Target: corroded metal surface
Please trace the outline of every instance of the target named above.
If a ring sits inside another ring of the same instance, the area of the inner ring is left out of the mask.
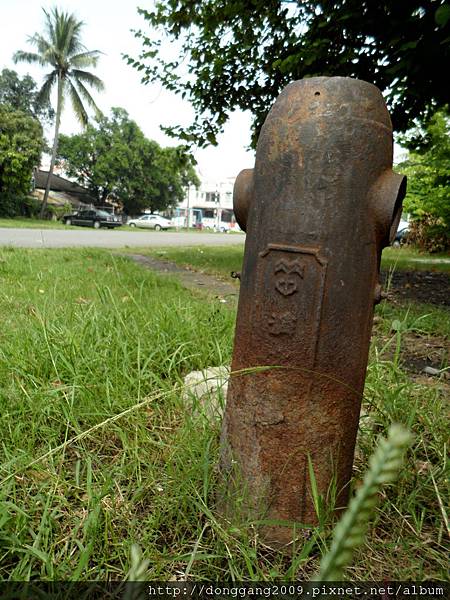
[[[354,448],[367,363],[374,304],[382,298],[378,278],[381,251],[396,232],[406,185],[405,178],[392,172],[392,125],[380,91],[371,84],[354,79],[317,77],[292,83],[283,90],[266,119],[258,143],[254,170],[244,170],[236,180],[234,203],[239,225],[247,231],[232,367],[233,371],[262,366],[282,367],[232,376],[223,428],[221,468],[230,491],[232,477],[239,477],[238,487],[246,489],[245,511],[253,518],[312,524],[317,521],[312,498],[308,462],[312,464],[320,493],[326,496],[334,487],[337,491],[336,507],[345,505],[352,469]],[[267,525],[260,528],[261,537],[270,545],[286,544],[293,539],[291,526]]]

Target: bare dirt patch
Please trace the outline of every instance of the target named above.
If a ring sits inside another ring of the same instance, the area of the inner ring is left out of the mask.
[[[445,369],[448,365],[448,359],[450,350],[449,343],[445,338],[438,336],[422,336],[418,334],[411,333],[403,336],[402,341],[403,346],[402,359],[402,363],[405,370],[415,373],[423,373],[427,367],[438,370]]]
[[[450,307],[450,275],[442,272],[422,271],[395,271],[391,278],[390,284],[388,285],[389,274],[382,271],[382,279],[385,288],[388,287],[390,295],[395,299],[404,300],[409,300],[441,306]]]
[[[418,382],[432,384],[438,380],[450,387],[450,373],[448,370],[448,366],[450,354],[450,342],[445,336],[430,335],[413,332],[406,332],[402,334],[401,340],[400,363],[403,369],[411,375],[412,379]],[[387,344],[393,333],[387,335],[383,335],[376,331],[378,323],[375,319],[374,326],[374,332],[382,345]],[[394,342],[389,350],[387,348],[385,356],[390,359],[394,358],[395,350]]]
[[[149,256],[137,254],[122,255],[131,259],[135,262],[147,268],[163,274],[176,275],[184,286],[190,289],[197,290],[202,290],[207,293],[216,297],[227,299],[237,298],[240,289],[235,284],[222,281],[211,275],[181,266],[169,261],[162,260]]]

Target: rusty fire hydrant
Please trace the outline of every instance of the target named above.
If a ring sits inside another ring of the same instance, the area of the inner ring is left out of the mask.
[[[247,231],[233,355],[231,378],[222,433],[221,471],[229,494],[223,505],[236,514],[235,499],[241,498],[244,513],[260,523],[260,536],[268,545],[279,546],[292,542],[294,525],[317,523],[310,478],[312,470],[321,496],[328,497],[336,490],[336,508],[346,505],[368,355],[374,305],[381,299],[379,272],[381,249],[391,242],[398,226],[407,178],[392,172],[393,145],[391,121],[380,91],[370,83],[349,78],[317,77],[294,82],[285,88],[270,111],[259,138],[254,169],[242,171],[235,182],[234,209],[240,227]]]

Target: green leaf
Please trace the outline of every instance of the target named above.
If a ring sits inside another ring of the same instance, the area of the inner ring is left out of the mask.
[[[402,322],[396,319],[396,320],[393,321],[391,325],[391,330],[394,331],[398,332],[402,331],[404,326]]]
[[[444,27],[450,19],[450,4],[443,4],[436,10],[435,15],[435,21],[439,26]]]

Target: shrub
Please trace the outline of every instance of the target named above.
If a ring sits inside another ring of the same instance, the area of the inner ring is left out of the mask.
[[[449,229],[445,222],[442,218],[434,216],[430,214],[425,214],[419,219],[411,221],[406,243],[417,246],[420,250],[432,253],[435,252],[444,252],[450,248],[450,234]]]

